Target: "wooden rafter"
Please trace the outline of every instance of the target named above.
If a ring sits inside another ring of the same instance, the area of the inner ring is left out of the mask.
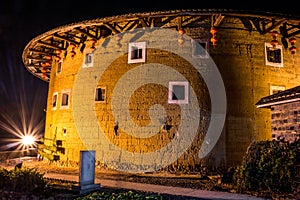
[[[296,36],[299,34],[300,34],[300,24],[294,25],[296,24],[289,24],[287,22],[283,23],[279,28],[280,32],[281,35],[282,33],[283,37],[288,38]]]
[[[287,18],[280,16],[264,16],[259,14],[230,13],[226,12],[222,13],[218,12],[213,13],[211,12],[199,12],[193,10],[181,12],[179,11],[151,14],[144,14],[128,16],[122,16],[110,19],[96,20],[79,24],[75,26],[64,29],[58,29],[44,35],[35,40],[29,47],[25,49],[26,55],[23,54],[23,58],[28,68],[39,68],[41,62],[46,61],[43,60],[45,55],[56,56],[55,50],[59,49],[65,51],[71,42],[79,46],[82,53],[88,39],[98,40],[102,38],[105,38],[113,34],[118,34],[127,31],[142,27],[155,27],[172,29],[185,28],[196,26],[205,27],[209,26],[222,27],[223,19],[232,17],[239,18],[247,31],[256,31],[262,34],[266,34],[275,29],[279,29],[282,41],[287,42],[286,38],[295,37],[300,37],[300,23],[296,19],[291,21]],[[49,76],[47,72],[47,77],[41,77],[45,80],[49,80]],[[35,76],[40,76],[37,72]],[[235,27],[226,27],[227,28],[237,28]]]
[[[58,33],[54,33],[53,36],[58,38],[62,40],[65,40],[71,43],[73,43],[77,45],[79,45],[80,42],[78,42],[75,40],[71,39],[71,37],[68,37],[64,35],[59,35]]]
[[[223,20],[225,16],[221,14],[213,14],[211,18],[212,18],[211,21],[213,27],[218,27]]]
[[[65,50],[67,49],[67,43],[63,41],[59,44],[61,45],[57,45],[45,42],[46,41],[39,40],[38,43],[44,46],[56,49]]]
[[[91,38],[97,40],[101,38],[100,30],[99,29],[101,28],[96,28],[96,30],[93,30],[88,27],[84,28],[85,29],[78,27],[75,28],[75,29],[86,36]],[[92,30],[94,33],[93,35],[91,32]]]

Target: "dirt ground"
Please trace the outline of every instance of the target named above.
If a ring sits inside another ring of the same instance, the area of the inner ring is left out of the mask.
[[[199,174],[172,174],[167,172],[135,174],[120,172],[97,166],[95,170],[95,174],[96,178],[103,179],[118,180],[161,185],[181,187],[196,189],[215,191],[223,191],[235,193],[236,191],[231,184],[221,184],[222,174],[211,174],[203,176]],[[56,164],[49,164],[43,161],[34,160],[30,160],[24,160],[22,164],[22,168],[26,167],[29,168],[33,168],[37,169],[40,173],[55,173],[66,174],[79,175],[79,166],[59,166]],[[56,190],[51,192],[57,196],[54,198],[67,199],[73,199],[77,196],[69,191],[65,190]],[[249,195],[262,197],[270,199],[292,199],[292,196],[276,196],[267,192],[265,193],[260,193],[250,192]],[[5,163],[1,166],[9,169],[13,169],[16,163]],[[169,198],[170,199],[183,199],[175,196]],[[166,195],[165,199],[169,199]],[[36,199],[32,197],[28,199]],[[9,195],[8,193],[3,196]],[[108,188],[102,188],[107,190]]]

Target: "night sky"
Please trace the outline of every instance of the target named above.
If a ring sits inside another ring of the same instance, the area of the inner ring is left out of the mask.
[[[79,1],[61,0],[1,0],[0,4],[0,104],[0,139],[5,136],[7,131],[3,130],[1,126],[10,120],[20,124],[24,117],[31,120],[33,124],[44,123],[47,97],[48,83],[44,82],[27,71],[22,62],[22,51],[29,41],[35,37],[47,31],[62,25],[92,19],[137,12],[144,12],[180,9],[206,9],[210,8],[221,9],[228,9],[248,11],[275,12],[275,13],[300,14],[296,5],[291,1],[285,1],[281,2],[268,0],[236,1],[214,0],[158,0],[149,0],[145,1],[129,0],[110,0],[106,1],[100,0],[83,0]]]

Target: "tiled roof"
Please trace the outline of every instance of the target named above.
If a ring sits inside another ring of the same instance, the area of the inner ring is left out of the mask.
[[[267,96],[260,99],[256,104],[257,107],[264,108],[268,108],[273,105],[275,105],[292,102],[299,101],[300,101],[300,86],[299,86],[292,88],[276,93],[272,95]]]

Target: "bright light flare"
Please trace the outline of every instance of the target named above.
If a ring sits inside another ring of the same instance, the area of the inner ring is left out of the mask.
[[[35,137],[34,137],[30,135],[26,135],[22,137],[21,142],[24,146],[29,147],[30,147],[34,146],[35,142]]]

